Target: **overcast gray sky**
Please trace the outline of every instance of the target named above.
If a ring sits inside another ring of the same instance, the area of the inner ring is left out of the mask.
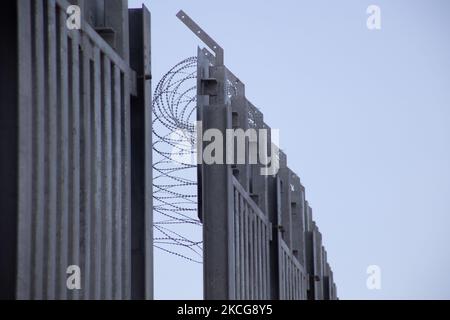
[[[265,120],[271,127],[280,129],[281,145],[287,154],[290,167],[300,176],[324,239],[341,299],[385,299],[450,298],[450,90],[450,2],[446,0],[280,0],[276,1],[242,0],[213,1],[209,0],[161,0],[145,1],[131,0],[130,5],[135,7],[145,3],[152,13],[152,51],[154,83],[176,63],[187,57],[195,55],[198,42],[193,34],[176,19],[175,15],[181,8],[198,22],[225,50],[225,63],[246,85],[247,96],[265,115]],[[155,298],[202,298],[202,268],[155,250]],[[382,272],[382,291],[369,291],[366,286],[366,268],[370,265],[380,265]],[[373,3],[381,8],[382,30],[368,31],[366,8]]]

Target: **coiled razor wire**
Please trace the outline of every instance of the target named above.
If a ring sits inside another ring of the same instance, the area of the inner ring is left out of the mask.
[[[202,248],[201,233],[202,227],[197,214],[197,189],[196,140],[197,136],[195,123],[196,119],[197,71],[197,57],[191,57],[174,66],[159,82],[154,92],[153,107],[153,142],[154,159],[153,167],[154,175],[153,182],[154,192],[153,196],[154,202],[154,246],[163,251],[196,263],[202,263]],[[194,238],[198,236],[198,240]]]

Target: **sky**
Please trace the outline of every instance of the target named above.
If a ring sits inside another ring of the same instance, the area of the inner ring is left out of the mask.
[[[160,77],[181,60],[194,55],[200,42],[174,15],[182,8],[225,49],[225,65],[246,84],[246,97],[264,113],[266,122],[273,128],[280,129],[281,146],[288,156],[289,167],[300,176],[327,248],[329,261],[333,269],[340,299],[450,299],[450,120],[450,2],[446,0],[292,0],[264,1],[158,0],[146,1],[130,0],[130,7],[139,7],[144,3],[152,13],[152,55],[154,87]],[[155,250],[155,299],[202,299],[202,267]],[[367,267],[375,264],[381,268],[381,290],[369,290],[366,285]],[[366,25],[368,5],[378,5],[381,10],[381,30],[369,30]]]

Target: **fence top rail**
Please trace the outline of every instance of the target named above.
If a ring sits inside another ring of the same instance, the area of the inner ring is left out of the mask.
[[[249,195],[234,176],[232,176],[233,185],[234,187],[245,200],[258,217],[268,226],[269,222],[268,218],[262,211],[255,202]]]

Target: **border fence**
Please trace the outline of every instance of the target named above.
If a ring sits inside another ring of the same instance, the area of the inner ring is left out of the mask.
[[[168,224],[189,222],[199,226],[198,220],[178,211],[186,210],[180,203],[168,201],[162,190],[195,206],[189,195],[171,190],[168,185],[158,185],[153,195],[151,61],[150,13],[146,8],[129,10],[127,0],[4,0],[0,6],[0,33],[4,43],[0,48],[0,56],[6,62],[0,76],[0,151],[0,299],[153,299],[153,209],[169,216]],[[197,166],[198,217],[203,225],[204,299],[244,300],[255,299],[268,300],[337,299],[336,287],[319,230],[314,220],[299,177],[288,167],[286,155],[271,143],[271,131],[262,114],[245,96],[245,84],[224,66],[224,50],[182,11],[177,15],[209,48],[199,49],[197,59],[197,120],[203,125],[197,131],[198,157],[203,159],[202,154],[207,144],[202,138],[207,129],[215,129],[227,137],[226,130],[266,130],[269,136],[263,147],[265,157],[279,164],[279,170],[271,175],[261,175],[264,165],[251,163],[225,164],[202,164]],[[78,5],[81,11],[81,28],[73,29],[67,27],[68,7]],[[76,291],[67,287],[68,271],[74,265],[81,271],[81,285]],[[199,255],[201,243],[182,238],[175,241]],[[246,156],[261,144],[245,137]],[[170,95],[162,85],[163,96],[176,97],[182,85],[173,78],[176,94]],[[190,180],[174,177],[182,187],[194,185]],[[194,101],[187,90],[177,102]],[[155,193],[159,202],[152,206]],[[191,141],[195,130],[189,127]],[[185,78],[196,78],[190,71]],[[172,167],[167,175],[174,179]],[[163,140],[174,142],[164,135]]]
[[[304,299],[319,300],[337,299],[336,288],[318,228],[312,218],[312,211],[305,198],[305,190],[298,176],[288,168],[286,155],[272,144],[270,127],[265,123],[263,114],[245,98],[245,84],[223,65],[224,50],[184,12],[180,11],[177,17],[210,48],[198,49],[197,120],[202,124],[198,134],[198,158],[203,159],[203,152],[210,142],[203,141],[203,135],[211,129],[219,130],[225,138],[230,130],[267,130],[269,137],[265,146],[266,158],[279,163],[279,171],[275,174],[266,176],[261,174],[263,166],[249,162],[249,150],[261,149],[261,141],[255,141],[247,135],[245,141],[245,164],[236,161],[229,164],[229,148],[224,153],[223,158],[210,164],[201,163],[198,168],[199,217],[203,223],[204,273],[204,293],[206,299],[243,299],[300,300]],[[227,141],[221,141],[220,145],[226,146]]]

